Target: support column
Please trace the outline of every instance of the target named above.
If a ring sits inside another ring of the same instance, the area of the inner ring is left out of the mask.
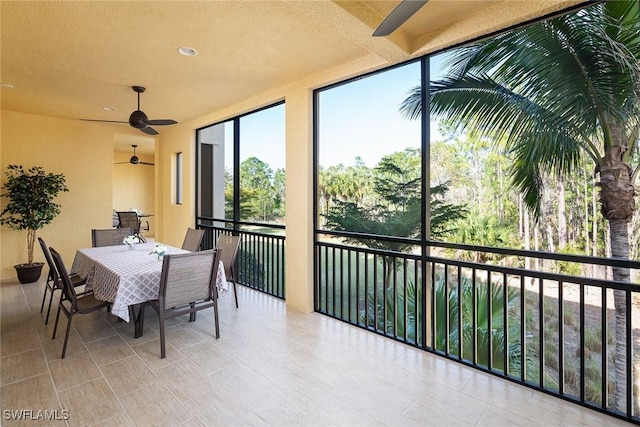
[[[313,181],[313,147],[312,138],[313,132],[312,91],[305,87],[291,87],[287,92],[285,103],[286,111],[286,238],[285,261],[285,293],[287,306],[301,312],[309,313],[313,311]]]

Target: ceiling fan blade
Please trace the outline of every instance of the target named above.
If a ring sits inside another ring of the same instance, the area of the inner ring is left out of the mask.
[[[382,22],[377,28],[373,34],[374,37],[386,36],[392,33],[422,7],[429,0],[403,0]]]
[[[125,162],[118,162],[114,163],[114,165],[121,164],[130,164],[139,165],[150,165],[155,166],[155,164],[154,163],[144,162],[138,161],[140,162],[134,163],[133,163],[129,161]]]
[[[170,119],[158,119],[154,120],[148,120],[145,122],[149,125],[156,126],[161,125],[159,126],[166,125],[170,125],[177,124],[177,121]]]
[[[177,124],[177,121],[170,119],[163,119],[149,120],[147,116],[140,108],[140,94],[147,90],[142,86],[132,86],[133,91],[137,93],[137,109],[130,114],[128,121],[99,120],[97,119],[81,119],[79,120],[87,121],[111,123],[127,123],[132,127],[139,130],[148,135],[158,135],[159,133],[150,126],[160,126]],[[135,156],[135,145],[134,147],[134,158]]]
[[[82,118],[78,120],[85,121],[98,122],[117,123],[130,123],[127,121],[119,121],[107,120],[89,119],[82,119]]]
[[[159,134],[156,130],[149,126],[148,126],[144,128],[140,128],[139,130],[149,135],[157,135]]]

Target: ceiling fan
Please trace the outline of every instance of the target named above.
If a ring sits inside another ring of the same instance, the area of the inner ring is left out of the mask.
[[[429,1],[427,0],[403,0],[382,22],[373,33],[373,37],[380,37],[389,35],[399,27]]]
[[[130,163],[136,165],[140,164],[141,165],[155,165],[154,163],[144,162],[139,160],[139,159],[136,155],[136,151],[137,145],[131,145],[133,148],[133,155],[129,160],[128,162],[118,162],[114,164],[125,164]]]
[[[116,123],[127,123],[134,128],[138,129],[144,133],[151,135],[156,135],[159,133],[150,126],[155,126],[172,125],[177,123],[177,121],[170,119],[162,119],[150,120],[144,112],[140,108],[140,94],[146,90],[145,87],[139,86],[132,86],[133,91],[137,93],[138,100],[138,104],[137,110],[133,111],[130,116],[128,121],[97,120],[89,119],[79,119],[85,121],[105,122]]]

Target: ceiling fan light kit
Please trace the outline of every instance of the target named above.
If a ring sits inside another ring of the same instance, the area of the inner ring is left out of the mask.
[[[137,93],[137,110],[133,111],[130,116],[128,122],[122,121],[101,120],[85,119],[79,119],[85,121],[103,122],[114,123],[127,123],[134,128],[139,130],[149,135],[157,135],[158,133],[152,126],[161,126],[177,124],[177,121],[170,119],[160,119],[150,120],[144,112],[140,108],[140,94],[147,90],[142,86],[132,86],[133,91]],[[134,153],[135,151],[135,145],[134,147]]]
[[[193,57],[198,55],[198,53],[196,49],[186,46],[182,46],[178,48],[177,47],[177,52],[181,55],[189,57]]]

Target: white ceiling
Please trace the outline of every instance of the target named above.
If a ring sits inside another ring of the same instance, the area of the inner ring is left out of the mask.
[[[0,83],[13,85],[13,89],[1,88],[1,107],[6,110],[77,120],[82,118],[125,121],[138,104],[131,85],[141,85],[148,89],[141,96],[141,109],[152,119],[172,118],[180,122],[189,121],[332,68],[372,55],[382,58],[382,65],[396,63],[579,3],[575,1],[551,0],[497,0],[463,1],[431,0],[398,30],[388,37],[376,38],[371,36],[374,29],[400,1],[372,1],[235,0],[225,1],[0,1],[1,27]],[[114,124],[123,130],[116,138],[116,145],[126,152],[133,142],[141,146],[141,153],[153,145],[152,138],[124,124]],[[175,52],[179,46],[190,46],[200,53],[195,57],[184,57]],[[115,107],[118,111],[104,111],[105,106]]]

